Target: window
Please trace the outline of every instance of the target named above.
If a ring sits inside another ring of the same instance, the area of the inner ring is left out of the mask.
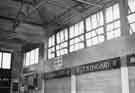
[[[59,56],[63,55],[68,53],[68,31],[69,30],[65,29],[61,31],[56,34],[56,43],[57,41],[56,50],[56,55]]]
[[[135,33],[135,0],[128,0],[128,14],[129,12],[128,19],[130,28],[129,32],[130,30],[130,34],[132,34],[134,31]]]
[[[25,53],[24,56],[24,65],[27,66],[34,64],[37,64],[39,60],[39,48],[35,48],[37,49],[34,49],[30,51]]]
[[[101,11],[97,13],[92,15],[86,19],[86,33],[87,31],[86,36],[86,42],[87,46],[91,46],[102,42],[104,41],[104,35],[103,24],[104,26],[103,17],[103,12]]]
[[[49,59],[55,57],[55,35],[54,35],[50,37],[49,36],[48,48],[49,48],[48,51],[48,57]]]
[[[106,19],[106,25],[107,23],[106,28],[106,32],[108,41],[109,40],[120,36],[121,35],[120,26],[120,17],[119,8],[119,4],[116,4],[108,8],[106,8],[105,19],[106,17],[105,21]]]
[[[48,48],[48,59],[50,59],[54,57],[63,55],[68,53],[68,51],[71,52],[79,50],[85,47],[85,41],[87,47],[95,45],[103,42],[106,40],[108,40],[119,37],[121,35],[120,26],[120,15],[119,4],[117,3],[107,8],[104,8],[104,10],[101,10],[91,15],[87,18],[86,19],[79,22],[73,25],[58,32],[49,38],[48,43],[49,41]],[[135,15],[132,15],[129,20],[131,24],[129,25],[133,28],[132,29],[135,29],[134,23],[135,25]],[[133,4],[135,1],[135,0],[129,0],[133,6],[135,6],[135,4]],[[132,7],[131,8],[132,12],[135,12],[135,7]]]
[[[74,25],[69,28],[69,32],[70,36],[69,35],[70,39],[70,52],[71,52],[84,48],[84,33],[83,35],[84,31],[84,22],[82,21]]]
[[[11,53],[4,52],[0,52],[0,68],[5,69],[10,69],[11,67]]]

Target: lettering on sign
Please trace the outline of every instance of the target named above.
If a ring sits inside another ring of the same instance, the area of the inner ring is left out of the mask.
[[[111,69],[120,67],[120,58],[116,58],[118,59],[114,59],[103,61],[97,62],[95,63],[87,64],[72,68],[72,73],[75,74],[81,74],[90,72],[94,72],[99,71]]]
[[[78,66],[70,68],[67,68],[59,70],[53,72],[47,73],[44,74],[45,78],[45,79],[49,80],[48,79],[58,78],[70,76],[72,74],[78,75],[81,74],[92,72],[100,71],[113,69],[120,68],[120,58],[119,57],[117,58],[110,59],[108,60],[100,61],[95,63],[91,63]]]

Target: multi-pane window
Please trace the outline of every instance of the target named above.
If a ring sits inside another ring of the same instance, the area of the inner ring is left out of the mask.
[[[103,9],[105,10],[101,10],[97,12],[96,13],[91,15],[87,18],[86,19],[59,32],[58,32],[54,35],[50,37],[49,36],[48,53],[48,59],[58,56],[60,56],[68,53],[68,51],[71,52],[76,51],[85,47],[85,41],[87,47],[101,43],[105,41],[106,40],[108,40],[119,37],[121,35],[120,26],[120,14],[119,5],[118,3],[106,8]],[[135,9],[132,9],[133,12]],[[131,1],[133,2],[135,0]],[[132,17],[131,19],[133,20]],[[135,18],[135,15],[134,16]],[[135,27],[134,28],[135,30]]]
[[[4,52],[0,52],[0,70],[1,68],[4,69],[10,69],[11,67],[11,53]]]
[[[50,37],[49,36],[48,49],[48,57],[49,59],[55,57],[55,35],[54,35]]]
[[[129,30],[131,34],[134,32],[135,32],[135,0],[128,0],[128,14],[129,12],[128,18],[130,29],[131,30]]]
[[[24,65],[27,66],[34,64],[37,64],[39,60],[39,48],[35,48],[37,49],[34,49],[30,51],[25,53],[24,56]]]
[[[68,53],[68,31],[69,30],[65,29],[61,31],[56,34],[56,56],[60,56]]]
[[[84,33],[83,35],[84,31],[84,22],[82,21],[70,27],[69,30],[70,44],[70,52],[71,52],[84,48]]]
[[[95,14],[92,15],[86,19],[86,33],[87,31],[86,35],[86,39],[87,41],[86,42],[87,46],[91,46],[102,42],[104,41],[104,34],[103,25],[104,25],[103,18],[103,12],[102,11]]]
[[[106,35],[108,40],[118,37],[121,35],[120,26],[120,17],[119,4],[116,4],[108,8],[106,8],[105,15],[106,29]]]

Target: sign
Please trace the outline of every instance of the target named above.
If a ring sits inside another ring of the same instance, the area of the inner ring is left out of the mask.
[[[67,68],[59,70],[52,72],[46,73],[45,72],[44,77],[46,80],[55,78],[59,78],[64,77],[71,76],[71,74],[79,75],[82,74],[92,72],[100,71],[113,69],[120,68],[120,58],[118,57],[119,58],[115,58],[107,60],[100,61],[95,63],[91,63],[78,66],[70,68]]]
[[[54,61],[52,63],[55,70],[57,70],[62,69],[63,65],[62,60],[62,56],[61,56],[54,58]]]
[[[89,64],[81,65],[72,69],[72,73],[77,75],[86,73],[100,71],[112,69],[121,67],[120,66],[120,58],[114,58],[116,59],[111,59],[98,62]]]
[[[127,58],[127,65],[130,66],[135,66],[135,54],[130,54],[132,55],[128,55]]]
[[[44,75],[45,80],[56,78],[67,77],[71,75],[71,69],[69,68],[65,68],[67,69],[62,69],[57,71],[46,73]]]

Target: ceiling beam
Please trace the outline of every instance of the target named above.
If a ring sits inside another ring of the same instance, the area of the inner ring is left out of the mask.
[[[10,21],[14,23],[16,19],[17,18],[14,18],[3,16],[0,15],[0,19],[6,20]],[[29,21],[24,20],[21,22],[28,24],[38,26],[43,26],[43,24],[41,24]]]
[[[101,5],[92,3],[85,0],[74,0],[72,1],[78,2],[89,5],[95,6],[101,8],[103,7]]]

